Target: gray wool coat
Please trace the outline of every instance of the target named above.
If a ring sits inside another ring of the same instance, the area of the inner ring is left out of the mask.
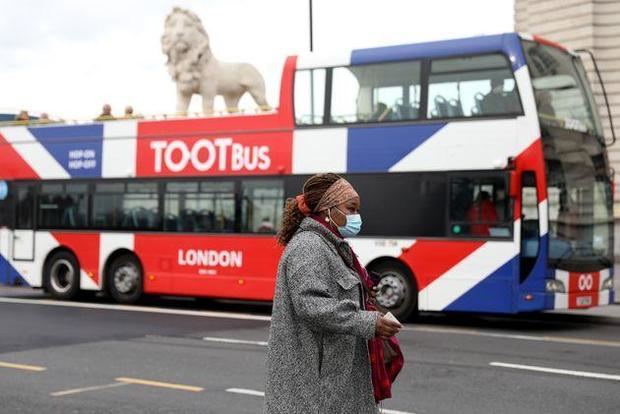
[[[374,399],[368,350],[366,341],[374,336],[377,313],[363,310],[361,282],[356,272],[351,268],[353,253],[349,245],[313,219],[306,217],[284,251],[279,264],[271,323],[267,362],[267,370],[264,413],[269,414],[374,414],[378,412]]]

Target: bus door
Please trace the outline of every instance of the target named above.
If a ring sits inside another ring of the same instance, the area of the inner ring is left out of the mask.
[[[15,228],[13,232],[13,260],[19,260],[30,261],[34,260],[35,238],[34,234],[35,204],[35,183],[15,183]]]
[[[11,257],[11,249],[10,249],[12,238],[13,219],[12,200],[9,196],[9,183],[3,180],[0,180],[0,284],[8,284],[9,280],[9,266],[8,262]]]
[[[539,254],[540,246],[540,229],[536,181],[536,177],[534,171],[523,171],[521,179],[521,231],[520,266],[520,282],[523,283],[528,277],[534,268]]]

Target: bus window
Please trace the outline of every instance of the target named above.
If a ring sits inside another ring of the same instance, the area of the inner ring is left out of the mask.
[[[282,180],[250,180],[242,182],[242,232],[257,233],[270,233],[274,234],[280,227],[284,200],[284,184]]]
[[[300,70],[295,73],[295,88],[294,93],[295,99],[294,103],[295,107],[295,117],[297,125],[316,125],[323,124],[324,116],[326,69],[312,69],[310,70]]]
[[[11,187],[8,182],[0,179],[0,228],[5,227],[12,228],[14,223],[13,219],[12,208],[12,197],[10,189]]]
[[[504,177],[487,177],[453,176],[450,182],[450,236],[498,237],[509,237],[511,233],[511,227],[509,205],[506,193],[506,181]]]
[[[96,228],[107,229],[140,230],[160,230],[158,183],[154,182],[134,182],[126,184],[122,183],[101,183],[95,184],[95,194],[93,195],[92,226]]]
[[[445,237],[447,215],[446,211],[447,201],[447,181],[444,173],[394,173],[382,174],[351,174],[346,177],[354,186],[360,195],[362,201],[361,211],[364,221],[361,232],[361,236],[418,237]],[[404,208],[393,205],[390,200],[399,200],[398,204]]]
[[[34,227],[33,213],[34,207],[34,189],[32,185],[22,185],[16,186],[17,190],[17,197],[16,210],[17,214],[16,219],[16,229],[33,229]]]
[[[421,63],[415,61],[351,66],[334,68],[331,92],[331,122],[337,123],[377,122],[409,120],[419,119],[419,112]]]
[[[61,184],[63,183],[46,183],[41,185],[38,200],[38,209],[39,215],[38,226],[45,229],[82,228],[86,227],[88,185],[81,183]]]
[[[536,103],[540,118],[543,123],[595,134],[601,136],[602,129],[595,102],[581,60],[557,48],[528,41],[524,41],[523,46],[532,82]]]
[[[512,71],[506,58],[502,55],[488,55],[484,56],[432,60],[429,82],[428,103],[428,118],[448,118],[471,117],[489,115],[514,115],[522,113],[521,107]]]
[[[235,200],[234,183],[229,181],[216,181],[214,182],[171,182],[166,184],[166,190],[164,200],[164,230],[168,231],[191,232],[233,232],[235,228]]]

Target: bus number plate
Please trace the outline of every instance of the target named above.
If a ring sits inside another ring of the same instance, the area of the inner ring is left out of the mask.
[[[588,296],[584,296],[582,297],[578,297],[576,298],[576,302],[577,306],[590,306],[592,303],[592,298]]]

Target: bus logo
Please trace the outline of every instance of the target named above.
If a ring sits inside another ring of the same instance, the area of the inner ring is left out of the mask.
[[[241,268],[243,264],[243,253],[240,251],[214,250],[178,249],[178,265],[183,266],[225,267],[234,267]]]
[[[581,274],[578,279],[578,284],[579,290],[583,291],[585,290],[590,291],[593,287],[594,279],[592,274],[588,273],[584,274]]]
[[[150,142],[150,147],[154,152],[154,172],[162,172],[164,166],[170,171],[175,173],[183,171],[190,165],[196,170],[200,172],[208,171],[215,167],[219,171],[243,171],[268,170],[271,165],[271,159],[269,155],[269,147],[264,145],[246,145],[236,142],[231,138],[217,138],[212,140],[203,138],[190,145],[181,140],[155,140]]]

